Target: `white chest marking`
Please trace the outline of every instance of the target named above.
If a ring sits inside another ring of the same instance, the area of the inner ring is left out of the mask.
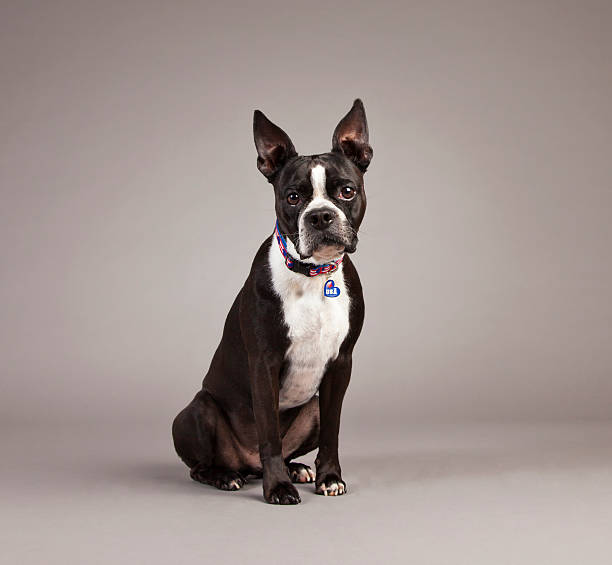
[[[321,275],[314,277],[308,277],[288,270],[274,239],[269,252],[269,261],[274,289],[281,299],[282,308],[290,342],[286,355],[287,367],[279,394],[279,406],[281,410],[304,404],[316,394],[328,363],[336,358],[349,329],[349,308],[350,302],[345,285],[341,265],[338,270],[331,275]],[[333,298],[326,298],[323,293],[323,285],[330,277],[340,289],[340,296]]]

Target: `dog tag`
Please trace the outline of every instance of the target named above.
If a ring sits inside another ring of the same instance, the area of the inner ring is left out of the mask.
[[[324,288],[324,296],[329,298],[338,297],[340,294],[340,288],[336,286],[335,285],[334,281],[330,279],[325,283]]]

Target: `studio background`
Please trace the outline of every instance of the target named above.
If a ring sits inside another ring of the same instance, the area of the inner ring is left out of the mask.
[[[505,429],[514,425],[579,426],[592,421],[601,434],[612,408],[612,104],[612,9],[609,2],[265,2],[254,3],[72,2],[3,2],[0,14],[0,170],[1,422],[7,456],[3,465],[14,498],[22,487],[34,505],[46,500],[50,517],[61,507],[87,518],[93,508],[71,500],[69,484],[82,478],[69,461],[107,452],[119,470],[156,457],[157,475],[177,477],[162,507],[174,512],[172,493],[207,520],[207,500],[226,508],[226,498],[191,485],[170,444],[170,421],[197,391],[220,337],[224,319],[262,240],[273,231],[273,190],[257,170],[251,123],[255,107],[288,132],[301,154],[329,151],[333,129],[357,96],[364,100],[375,155],[365,180],[368,205],[355,260],[364,288],[367,320],[355,353],[353,376],[344,406],[341,437],[362,454],[364,436],[378,446],[391,436],[407,439],[419,429]],[[42,520],[37,538],[13,536],[10,556],[35,559],[43,550],[62,556],[61,534],[70,532],[73,523]],[[99,561],[144,555],[126,542],[98,552]],[[150,539],[152,525],[145,535],[159,556],[171,556],[172,537]],[[28,524],[35,511],[14,509],[10,524]],[[523,549],[550,558],[549,548],[530,538]],[[259,482],[244,503],[261,513]],[[94,518],[81,541],[84,553],[94,546]],[[604,539],[585,539],[579,550],[603,551]],[[434,473],[457,463],[443,458],[420,471]],[[137,480],[135,475],[110,492],[130,492]],[[182,540],[183,559],[201,554]],[[451,552],[472,547],[468,533]],[[412,494],[402,508],[415,507]]]

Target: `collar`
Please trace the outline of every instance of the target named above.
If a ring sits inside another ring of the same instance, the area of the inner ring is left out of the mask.
[[[301,261],[292,257],[288,251],[287,244],[285,237],[281,234],[277,219],[275,226],[274,235],[278,243],[280,251],[285,259],[285,263],[288,269],[294,272],[302,274],[309,277],[313,277],[322,274],[327,274],[335,272],[341,263],[344,257],[330,263],[319,265],[315,265]]]

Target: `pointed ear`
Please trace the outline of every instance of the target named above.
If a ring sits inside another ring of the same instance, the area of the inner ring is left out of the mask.
[[[343,153],[346,157],[352,160],[362,172],[365,172],[373,156],[373,151],[369,143],[369,139],[368,128],[364,106],[360,99],[356,99],[351,109],[339,123],[334,132],[332,140],[332,151]]]
[[[255,110],[254,114],[253,125],[254,138],[256,147],[258,153],[257,164],[259,170],[271,181],[272,178],[285,163],[289,159],[297,154],[293,145],[288,135],[280,128],[273,123],[259,110]]]

